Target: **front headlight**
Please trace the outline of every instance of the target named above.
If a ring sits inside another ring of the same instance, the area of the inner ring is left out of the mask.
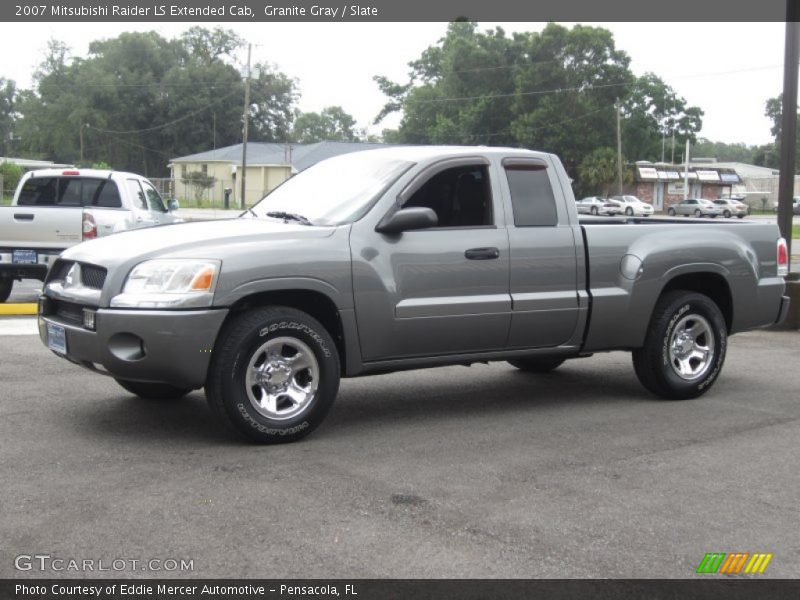
[[[189,308],[206,307],[211,305],[221,265],[220,261],[208,259],[197,260],[189,259],[156,259],[140,263],[129,273],[121,293],[112,299],[110,305],[117,308]]]

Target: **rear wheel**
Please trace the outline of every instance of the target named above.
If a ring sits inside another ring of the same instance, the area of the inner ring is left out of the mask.
[[[315,319],[306,313],[288,307],[274,306],[251,310],[233,318],[223,330],[214,349],[206,387],[206,395],[212,409],[221,420],[238,432],[257,442],[266,443],[283,443],[297,440],[309,434],[320,424],[331,407],[338,391],[340,372],[338,351],[328,331]]]
[[[694,211],[694,215],[696,218],[700,218],[702,217],[702,213],[701,210],[697,209]]]
[[[192,390],[185,388],[180,388],[168,384],[132,381],[120,379],[115,379],[116,382],[127,391],[142,398],[152,400],[165,400],[178,399],[187,395]]]
[[[731,213],[729,210],[725,210],[723,213],[724,218],[731,218]]]
[[[0,277],[0,302],[5,302],[9,297],[11,293],[13,285],[13,279],[9,277]]]
[[[627,209],[626,207],[625,214],[628,216],[633,216],[634,212],[632,208],[630,207],[628,207]]]
[[[535,373],[544,373],[552,371],[561,365],[566,360],[561,358],[523,358],[508,360],[509,364],[523,371]]]
[[[669,208],[668,211],[668,215],[671,216],[676,216],[676,212],[674,208]]]
[[[727,344],[727,331],[723,315],[715,303],[705,295],[686,291],[673,291],[663,295],[656,305],[643,347],[633,351],[632,356],[636,374],[643,386],[656,395],[665,399],[685,399],[697,397],[708,391],[715,381],[724,363]]]
[[[598,214],[598,209],[596,206],[592,206],[594,207],[591,207],[590,212],[592,215],[597,216]]]

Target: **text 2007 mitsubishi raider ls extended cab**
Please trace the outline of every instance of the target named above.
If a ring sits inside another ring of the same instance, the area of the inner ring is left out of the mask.
[[[501,148],[406,147],[360,152],[323,161],[287,181],[236,220],[184,224],[124,233],[70,247],[49,270],[40,304],[39,328],[42,341],[61,357],[115,378],[126,390],[143,397],[172,398],[202,387],[219,419],[259,442],[298,440],[319,425],[335,400],[340,378],[432,366],[504,360],[525,371],[542,372],[555,369],[565,360],[607,350],[632,350],[635,372],[646,389],[663,398],[691,398],[705,393],[719,376],[730,334],[779,321],[785,312],[786,246],[775,225],[621,218],[579,221],[568,177],[556,156],[539,152]]]

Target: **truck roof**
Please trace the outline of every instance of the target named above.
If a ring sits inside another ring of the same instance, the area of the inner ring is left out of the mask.
[[[484,155],[492,155],[499,154],[506,155],[527,156],[541,158],[548,156],[548,153],[520,148],[477,146],[419,145],[421,146],[394,146],[360,151],[356,154],[360,156],[370,155],[386,157],[417,162],[441,156],[456,156],[463,155],[467,156],[479,154]]]
[[[137,174],[105,169],[86,169],[74,167],[66,167],[64,168],[57,168],[37,169],[30,172],[30,177],[76,176],[102,178],[107,178],[114,174],[144,178]]]

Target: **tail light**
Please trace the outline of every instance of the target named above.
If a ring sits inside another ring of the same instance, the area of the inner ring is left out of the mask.
[[[777,276],[787,276],[789,269],[789,260],[787,244],[785,238],[779,238],[777,242]]]
[[[97,237],[97,228],[96,223],[93,216],[89,213],[84,213],[82,223],[82,238],[84,241],[94,239]]]

